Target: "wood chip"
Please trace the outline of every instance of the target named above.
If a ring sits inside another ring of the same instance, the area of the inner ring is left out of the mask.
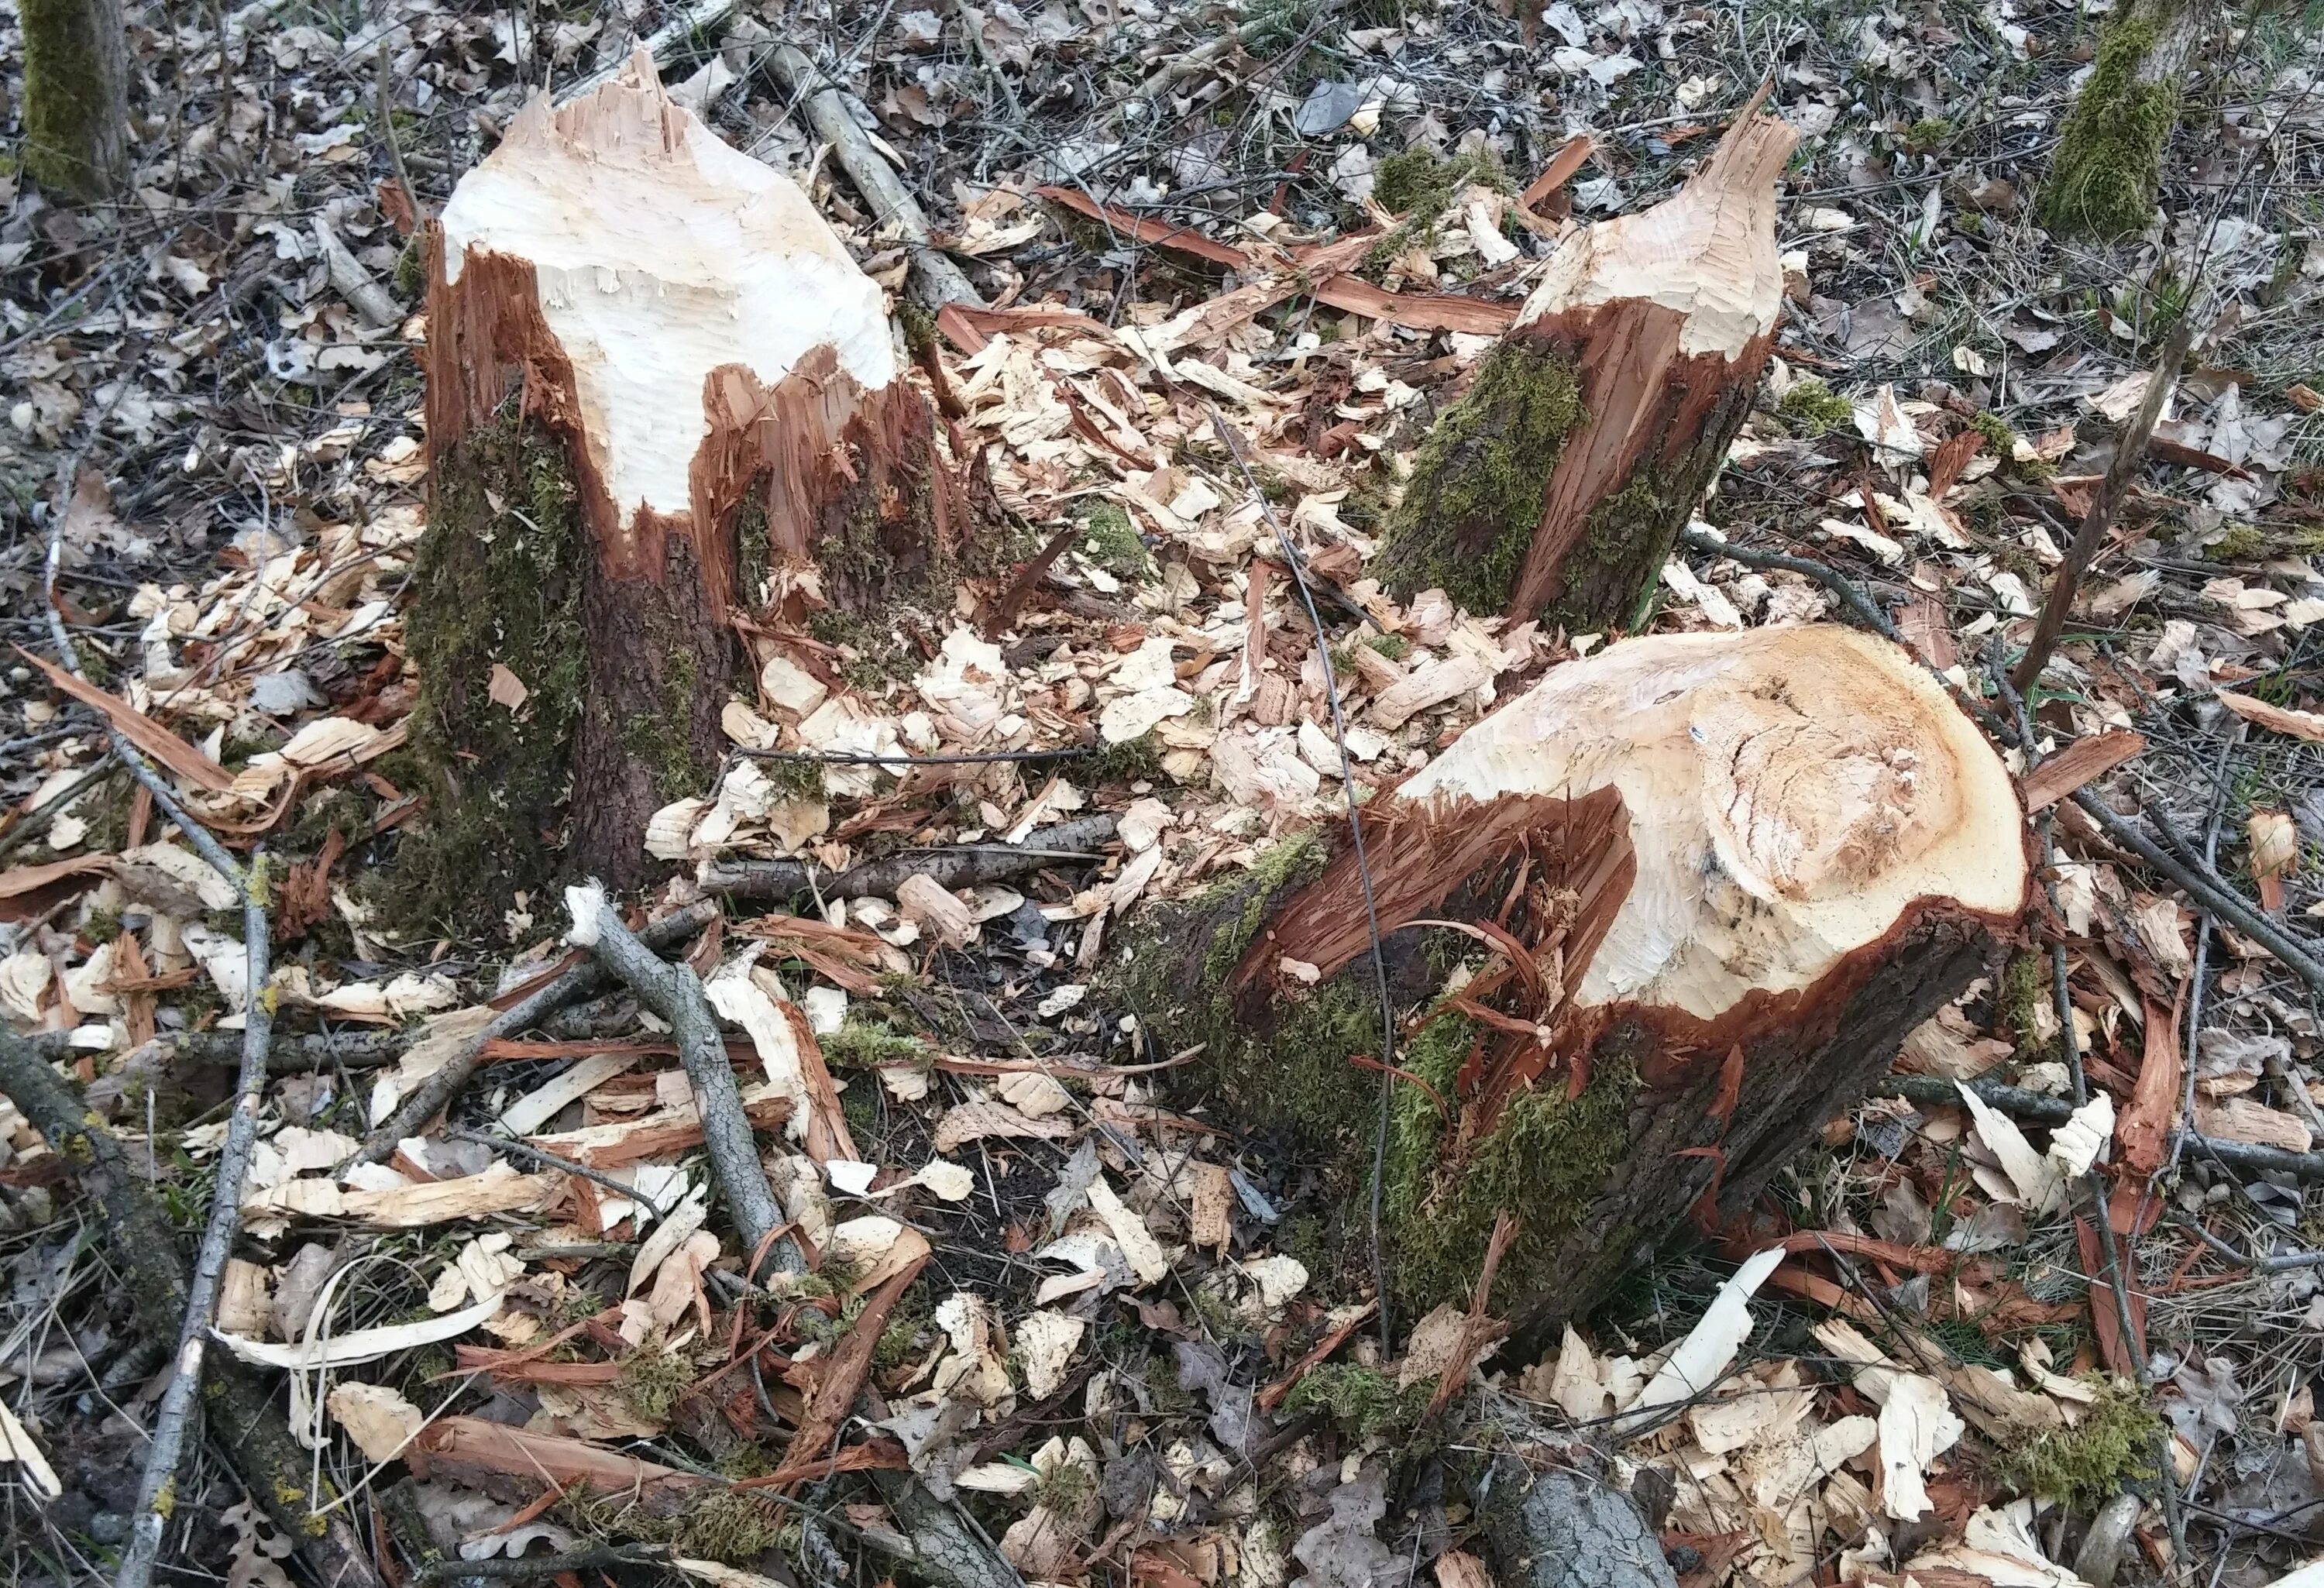
[[[2043,809],[2143,752],[2148,743],[2144,736],[2133,731],[2118,730],[2098,734],[2078,740],[2038,764],[2024,780],[2022,789],[2029,814]]]
[[[2219,702],[2234,714],[2264,728],[2310,742],[2324,743],[2324,714],[2284,707],[2223,688],[2215,692]]]

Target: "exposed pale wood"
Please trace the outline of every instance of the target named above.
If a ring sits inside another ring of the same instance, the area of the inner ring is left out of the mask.
[[[1216,1044],[1212,1071],[1232,1123],[1291,1124],[1326,1135],[1338,1153],[1372,1108],[1370,923],[1361,907],[1367,868],[1403,1032],[1396,1149],[1389,1162],[1390,1280],[1401,1306],[1464,1299],[1502,1208],[1519,1221],[1493,1305],[1529,1336],[1585,1308],[1689,1212],[1734,1213],[1886,1068],[1906,1033],[1989,966],[2023,911],[2030,871],[2017,794],[2001,759],[1945,692],[1900,646],[1835,625],[1628,640],[1553,671],[1364,810],[1365,867],[1342,831],[1296,880],[1195,900],[1128,955],[1154,956],[1142,1014],[1167,1032]],[[1504,1125],[1536,1143],[1579,1129],[1563,1152],[1585,1177],[1555,1192],[1538,1185]],[[1450,924],[1469,970],[1455,986],[1425,936]],[[1216,933],[1253,914],[1263,925],[1223,966]],[[1424,1094],[1409,1066],[1430,1066]]]

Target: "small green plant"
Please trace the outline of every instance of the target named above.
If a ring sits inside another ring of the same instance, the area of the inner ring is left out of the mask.
[[[1941,144],[1951,135],[1953,129],[1949,118],[1940,117],[1923,117],[1914,123],[1905,132],[1904,140],[1908,147],[1917,152],[1926,152]]]

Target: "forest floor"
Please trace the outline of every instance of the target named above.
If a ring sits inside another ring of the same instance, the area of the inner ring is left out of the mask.
[[[1561,227],[1653,202],[1762,84],[1804,136],[1783,186],[1790,303],[1775,363],[1702,522],[1742,550],[1808,559],[1871,594],[1922,656],[1993,696],[2163,343],[2182,316],[2205,330],[2068,639],[2033,704],[2034,762],[2082,743],[2137,749],[2089,785],[2181,870],[2216,875],[2315,953],[2324,913],[2324,59],[2295,13],[2223,14],[2163,159],[2162,216],[2144,235],[2103,245],[2044,228],[2041,189],[2100,19],[2089,6],[1783,1],[1549,7],[1534,26],[1480,4],[1103,0],[694,13],[657,51],[665,81],[758,158],[793,171],[866,268],[901,297],[906,254],[812,141],[767,70],[777,42],[797,42],[872,108],[873,128],[993,309],[945,322],[936,342],[1002,502],[1042,539],[1071,532],[1021,623],[999,644],[927,614],[834,641],[841,667],[762,679],[757,705],[787,744],[821,750],[1059,749],[1057,756],[912,770],[827,769],[818,789],[739,762],[656,826],[676,875],[650,913],[698,896],[695,867],[796,855],[832,876],[865,859],[917,855],[939,868],[1068,829],[1077,836],[1029,867],[948,894],[831,898],[819,916],[733,899],[696,956],[738,1010],[797,1011],[842,1103],[820,1156],[788,1188],[827,1263],[815,1288],[741,1300],[740,1252],[697,1154],[673,1048],[632,1004],[604,998],[495,1046],[446,1119],[383,1164],[340,1171],[477,1011],[558,963],[563,905],[476,877],[473,898],[420,897],[396,865],[425,818],[410,791],[401,602],[424,524],[416,221],[545,82],[559,94],[675,19],[636,1],[462,12],[425,2],[134,5],[134,192],[115,207],[74,208],[0,173],[0,1014],[18,1036],[66,1032],[61,1058],[189,1240],[214,1190],[235,1039],[249,1003],[242,916],[180,835],[111,767],[104,721],[140,711],[175,740],[170,764],[203,819],[273,884],[275,1067],[219,1328],[254,1359],[305,1354],[275,1380],[314,1455],[393,1582],[416,1566],[382,1495],[466,1559],[641,1540],[686,1559],[614,1574],[641,1581],[880,1582],[896,1521],[857,1472],[906,1462],[1028,1580],[1323,1585],[1486,1581],[1462,1480],[1488,1453],[1573,1468],[1626,1490],[1685,1584],[2077,1580],[2102,1517],[2130,1529],[2119,1580],[2267,1583],[2324,1552],[2324,1079],[2316,991],[2069,803],[2055,808],[2052,895],[2006,968],[1914,1035],[1898,1074],[1768,1194],[1752,1230],[1680,1239],[1554,1348],[1463,1358],[1466,1308],[1396,1317],[1383,1330],[1343,1168],[1206,1123],[1187,1057],[1093,974],[1110,922],[1251,865],[1273,839],[1424,763],[1497,700],[1603,641],[1459,611],[1441,592],[1396,604],[1361,572],[1403,467],[1539,274]],[[0,1097],[0,1572],[10,1585],[110,1581],[169,1343],[140,1329],[99,1210]],[[1661,632],[1849,615],[1827,580],[1695,547],[1672,561],[1650,621]],[[170,1579],[275,1583],[305,1569],[212,1449],[180,1479]],[[1717,1388],[1649,1413],[1624,1414],[1770,1233],[1790,1253],[1750,1300],[1751,1331]],[[472,1463],[413,1475],[446,1421],[526,1426],[598,1476],[550,1504],[513,1498]],[[1227,300],[1277,247],[1379,228],[1357,273],[1393,296],[1352,313],[1301,294]],[[1315,633],[1281,582],[1253,577],[1253,548],[1292,536],[1345,597],[1323,622],[1351,729],[1334,741]],[[2099,1144],[2103,1215],[2052,1139],[2079,1085],[2157,1133]],[[874,1412],[787,1451],[834,1361],[853,1361]],[[608,1487],[679,1476],[698,1487],[678,1518],[648,1518]],[[44,564],[59,559],[53,605],[96,687],[68,692],[54,661]],[[327,238],[393,297],[398,318],[367,324]],[[21,105],[20,34],[0,17],[0,92]],[[616,1186],[492,1144],[510,1139],[598,1165]],[[1558,192],[1529,190],[1577,134],[1589,157]]]

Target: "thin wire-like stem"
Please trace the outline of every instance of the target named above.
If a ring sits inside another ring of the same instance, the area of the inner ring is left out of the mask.
[[[214,836],[186,811],[152,764],[117,732],[108,732],[111,752],[150,793],[158,810],[177,826],[198,852],[233,888],[242,909],[245,945],[244,1026],[235,1097],[217,1159],[216,1186],[190,1278],[173,1374],[157,1410],[140,1482],[138,1507],[115,1579],[117,1588],[148,1588],[174,1505],[175,1483],[196,1416],[209,1329],[214,1319],[227,1255],[239,1225],[239,1205],[255,1146],[257,1117],[263,1097],[272,1014],[268,992],[270,936],[263,865],[248,875]],[[56,601],[66,514],[60,508],[52,520],[43,568],[44,611],[60,663],[76,678],[85,677]],[[63,489],[70,491],[78,458],[67,467]]]
[[[1369,956],[1379,1007],[1381,1051],[1379,1103],[1368,1205],[1368,1227],[1373,1282],[1379,1303],[1379,1321],[1383,1347],[1393,1350],[1393,1338],[1381,1234],[1387,1145],[1396,1073],[1394,1066],[1395,1023],[1372,875],[1369,864],[1351,752],[1347,747],[1344,712],[1325,632],[1308,579],[1303,556],[1274,512],[1253,474],[1240,442],[1213,406],[1208,412],[1213,429],[1244,476],[1246,485],[1281,547],[1313,629],[1331,712],[1343,791],[1367,921]]]

